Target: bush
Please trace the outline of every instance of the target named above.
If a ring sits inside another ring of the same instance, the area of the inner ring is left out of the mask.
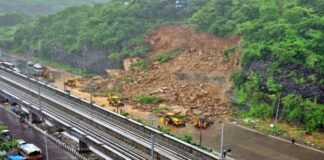
[[[125,112],[121,115],[128,117],[129,115],[129,113],[127,112]]]
[[[266,119],[270,118],[273,114],[274,113],[274,109],[273,107],[263,103],[264,104],[253,104],[250,109],[249,113],[249,117],[250,116],[258,118]]]
[[[237,47],[236,46],[234,47],[228,47],[224,48],[222,53],[227,57],[229,57],[234,54],[236,53]]]
[[[162,133],[163,132],[167,134],[170,134],[171,130],[167,128],[161,127],[157,129],[159,129]]]
[[[287,132],[287,131],[277,126],[271,127],[273,128],[266,126],[268,127],[261,126],[259,129],[260,131],[275,135],[281,135]]]
[[[164,108],[158,107],[153,107],[152,110],[153,108],[153,112],[158,113],[160,113],[164,111]]]
[[[139,103],[144,104],[160,104],[158,103],[162,102],[162,98],[153,96],[149,96],[143,95],[142,96],[138,96],[136,99]]]
[[[130,68],[133,69],[137,67],[142,70],[146,69],[147,68],[151,65],[151,62],[147,59],[143,59],[145,60],[141,60],[137,62],[131,64]]]
[[[175,116],[173,117],[180,119],[182,119],[186,117],[184,114],[180,113],[179,114],[175,114]]]
[[[181,136],[178,138],[185,142],[190,143],[192,143],[193,139],[191,136],[187,135],[182,135],[184,136]]]
[[[236,86],[239,86],[244,83],[245,79],[244,73],[242,72],[235,72],[237,73],[233,73],[231,76],[230,80],[233,81]]]
[[[175,57],[184,50],[180,48],[177,48],[177,49],[161,54],[158,55],[153,58],[155,59],[153,60],[158,61],[162,63],[165,63],[171,60]]]
[[[3,135],[0,135],[0,151],[9,151],[14,148],[16,148],[18,144],[16,140],[10,140],[8,141],[4,139],[6,138],[1,136]],[[0,123],[0,131],[6,128],[5,127],[4,125]]]

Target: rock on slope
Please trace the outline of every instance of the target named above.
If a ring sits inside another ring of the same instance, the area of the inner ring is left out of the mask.
[[[228,57],[223,54],[224,48],[236,46],[239,41],[239,37],[224,38],[196,32],[189,25],[174,25],[170,26],[162,26],[153,30],[147,37],[147,41],[149,41],[151,46],[150,58],[152,63],[147,69],[143,70],[137,69],[133,71],[126,72],[123,77],[134,77],[135,81],[133,83],[125,85],[123,93],[125,96],[134,98],[140,95],[152,95],[161,97],[165,100],[167,104],[180,106],[186,110],[188,115],[199,115],[203,114],[207,116],[223,117],[231,114],[231,112],[228,94],[232,87],[230,80],[231,74],[239,70],[240,54],[236,53]],[[160,63],[154,60],[155,56],[178,48],[182,48],[182,53],[166,63]],[[138,105],[139,108],[144,108]]]

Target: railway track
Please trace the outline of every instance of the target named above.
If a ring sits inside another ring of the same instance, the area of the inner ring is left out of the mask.
[[[44,102],[42,102],[42,108],[43,114],[45,114],[50,117],[54,117],[67,124],[76,128],[83,133],[85,134],[83,135],[88,135],[110,147],[111,148],[119,154],[123,153],[122,154],[124,158],[122,159],[130,159],[143,160],[147,158],[147,156],[146,156],[139,151],[137,151],[141,154],[136,153],[136,150],[136,149],[129,147],[127,148],[121,145],[121,142],[106,134],[101,131],[92,126],[90,126],[84,123],[80,123],[80,120],[58,109],[54,106]],[[29,96],[25,93],[22,93],[22,92],[12,87],[7,85],[2,82],[0,82],[0,86],[2,90],[19,98],[22,99],[28,103],[39,108],[38,99],[33,97],[29,97],[28,99],[24,99],[24,97]]]
[[[38,99],[36,95],[38,94],[38,89],[41,88],[41,98],[51,103],[49,104],[42,101],[42,106],[44,106],[44,112],[63,121],[68,124],[76,128],[87,135],[111,149],[117,153],[121,154],[125,154],[125,159],[148,159],[151,145],[151,137],[150,133],[143,132],[143,131],[112,117],[107,116],[103,113],[93,110],[78,103],[66,97],[61,96],[51,90],[47,89],[45,85],[36,83],[30,80],[25,79],[20,76],[1,69],[0,71],[1,79],[0,86],[12,94],[17,95],[22,99],[33,105],[38,106]],[[166,142],[156,139],[155,148],[155,152],[169,159],[199,159],[188,153],[187,153],[180,148],[176,148]],[[135,147],[127,144],[127,141],[116,138],[108,134],[101,129],[104,127],[108,128],[114,132],[124,136],[129,140],[134,141],[142,146],[142,148]],[[66,111],[83,117],[80,125],[80,118],[76,116],[71,116],[71,114],[66,113]],[[92,126],[93,122],[99,125],[97,126]],[[147,150],[142,152],[143,147]],[[17,89],[18,85],[21,89]],[[33,96],[29,96],[32,92]]]

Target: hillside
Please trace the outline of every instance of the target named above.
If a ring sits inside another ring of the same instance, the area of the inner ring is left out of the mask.
[[[255,1],[251,0],[247,1],[217,1],[211,1],[195,14],[189,21],[199,30],[224,36],[240,34],[244,37],[241,42],[243,57],[241,62],[242,66],[242,71],[233,75],[232,78],[236,85],[235,91],[236,95],[235,102],[242,108],[246,108],[245,116],[262,118],[266,119],[275,117],[277,107],[280,106],[279,115],[280,119],[291,124],[305,124],[308,132],[310,132],[317,128],[323,129],[324,125],[324,81],[323,76],[324,70],[324,57],[322,53],[324,49],[323,43],[324,18],[322,9],[324,5],[323,1],[319,0],[309,1],[302,0],[290,1],[278,1],[274,0],[268,1],[263,0]]]
[[[86,6],[87,5],[71,7],[57,14],[39,18],[32,23],[20,28],[14,36],[15,40],[8,43],[7,48],[14,52],[21,53],[27,53],[31,56],[37,56],[41,58],[67,63],[80,68],[86,68],[97,73],[104,73],[106,68],[119,68],[123,58],[131,56],[138,56],[143,57],[147,55],[148,51],[147,43],[143,39],[145,35],[152,27],[165,23],[179,23],[187,20],[204,2],[192,2],[187,4],[187,8],[176,8],[175,1],[157,1],[143,0],[128,4],[118,0],[114,0],[104,5]],[[82,60],[87,58],[87,61]]]
[[[192,114],[197,106],[203,108],[202,113],[231,113],[230,103],[239,110],[238,114],[243,117],[250,117],[264,119],[275,119],[278,107],[279,121],[298,126],[302,126],[310,133],[315,130],[322,130],[324,126],[324,58],[323,54],[324,28],[324,2],[320,0],[309,1],[305,0],[208,0],[204,1],[192,0],[187,0],[179,7],[174,0],[163,1],[137,0],[130,3],[123,3],[127,1],[112,0],[111,2],[103,5],[71,7],[53,15],[41,17],[26,25],[22,25],[6,35],[6,39],[0,42],[1,46],[13,52],[68,64],[80,68],[103,74],[106,69],[127,69],[122,66],[124,59],[138,57],[143,60],[133,65],[135,71],[123,78],[116,81],[111,89],[120,92],[124,91],[129,96],[154,93],[170,102],[186,108]],[[229,79],[235,84],[232,96],[226,93],[230,91],[231,86]],[[179,24],[170,28],[166,27],[159,27],[168,24]],[[240,66],[237,65],[240,54]],[[192,100],[184,103],[183,99]],[[210,83],[217,85],[204,86]],[[216,111],[219,105],[221,112]],[[188,25],[193,26],[195,32]],[[221,38],[218,36],[235,38]]]
[[[148,34],[146,39],[150,44],[151,49],[148,59],[138,61],[137,63],[133,63],[133,69],[125,72],[121,77],[119,76],[115,79],[107,79],[109,82],[101,82],[97,83],[97,88],[103,96],[106,91],[116,91],[115,86],[123,85],[123,89],[120,93],[125,97],[129,97],[129,103],[141,110],[152,111],[156,105],[137,105],[136,97],[143,96],[149,96],[162,97],[163,103],[172,108],[176,108],[181,111],[186,115],[204,115],[215,118],[227,117],[231,115],[229,95],[232,85],[230,81],[230,77],[232,73],[239,71],[240,67],[239,62],[241,56],[237,53],[229,57],[223,55],[223,50],[227,47],[231,47],[237,45],[239,41],[239,37],[223,38],[202,33],[197,33],[188,25],[169,25],[156,28]],[[178,51],[174,57],[167,60],[162,60],[157,57],[167,56],[174,51]],[[139,67],[142,62],[147,64],[144,70]]]
[[[102,3],[110,1],[108,0],[1,0],[0,3],[0,13],[6,13],[13,14],[18,13],[31,16],[52,14],[62,10],[65,8],[70,7],[76,5],[85,4]]]

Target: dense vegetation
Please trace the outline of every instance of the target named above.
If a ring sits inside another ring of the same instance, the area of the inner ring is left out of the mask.
[[[16,31],[19,27],[20,25],[28,23],[31,21],[31,17],[25,16],[27,15],[17,14],[11,14],[5,13],[7,14],[2,13],[4,14],[0,14],[0,46],[6,47],[9,44],[6,42],[11,42]]]
[[[244,115],[267,119],[275,117],[276,111],[279,105],[279,119],[291,123],[304,125],[309,132],[324,128],[324,95],[323,91],[324,57],[323,53],[324,49],[324,0],[207,0],[203,1],[197,0],[183,0],[184,5],[180,7],[175,5],[175,0],[154,1],[150,0],[141,0],[127,1],[113,0],[105,5],[88,6],[84,5],[69,8],[57,14],[38,18],[27,25],[13,28],[0,34],[0,45],[19,53],[30,51],[41,53],[43,58],[52,58],[51,54],[60,48],[65,54],[76,55],[88,48],[100,48],[104,50],[106,55],[118,62],[127,57],[135,56],[146,57],[149,48],[144,39],[146,33],[150,31],[152,27],[167,23],[190,23],[198,30],[223,36],[242,35],[240,46],[242,50],[242,71],[233,75],[232,79],[236,85],[235,94],[235,103],[248,108]],[[172,58],[173,54],[167,54],[158,58],[162,61]],[[146,63],[142,63],[144,68]]]
[[[145,56],[148,50],[148,45],[144,40],[145,34],[153,27],[164,23],[183,22],[194,13],[198,7],[203,3],[198,1],[194,1],[187,3],[185,8],[177,8],[174,0],[164,1],[136,0],[131,3],[124,3],[123,1],[115,0],[105,5],[84,6],[75,6],[53,15],[42,17],[27,25],[19,28],[14,37],[14,40],[10,47],[13,51],[22,53],[23,51],[30,50],[37,52],[41,52],[43,57],[49,57],[53,48],[63,48],[67,53],[72,54],[78,53],[87,48],[103,48],[111,58],[118,59],[114,62],[120,62],[120,59],[129,56]]]
[[[28,22],[32,19],[31,18],[25,15],[19,14],[6,14],[2,13],[4,14],[0,14],[0,27],[7,27],[14,26],[19,24],[23,24]]]
[[[18,144],[17,144],[16,140],[7,140],[6,137],[4,137],[1,133],[0,138],[0,151],[7,151],[5,152],[12,150],[10,149],[16,148]],[[1,122],[0,125],[0,132],[5,129],[5,127]],[[6,158],[0,156],[0,160],[4,159],[3,160]]]
[[[59,11],[67,7],[79,4],[85,4],[98,3],[107,2],[110,0],[1,0],[0,3],[0,13],[10,13],[12,14],[19,13],[32,16],[37,15],[46,15],[54,13]]]
[[[277,107],[279,106],[280,118],[288,121],[292,123],[305,124],[308,131],[324,127],[324,98],[323,89],[324,81],[323,77],[324,71],[324,58],[323,54],[324,48],[324,19],[323,15],[324,1],[320,0],[300,0],[296,1],[292,0],[215,0],[210,2],[206,5],[189,20],[198,29],[211,33],[225,36],[236,35],[242,35],[241,47],[243,48],[243,57],[242,61],[243,69],[240,73],[234,74],[232,78],[236,85],[236,103],[249,106],[248,116],[263,118],[271,118],[275,116]]]

